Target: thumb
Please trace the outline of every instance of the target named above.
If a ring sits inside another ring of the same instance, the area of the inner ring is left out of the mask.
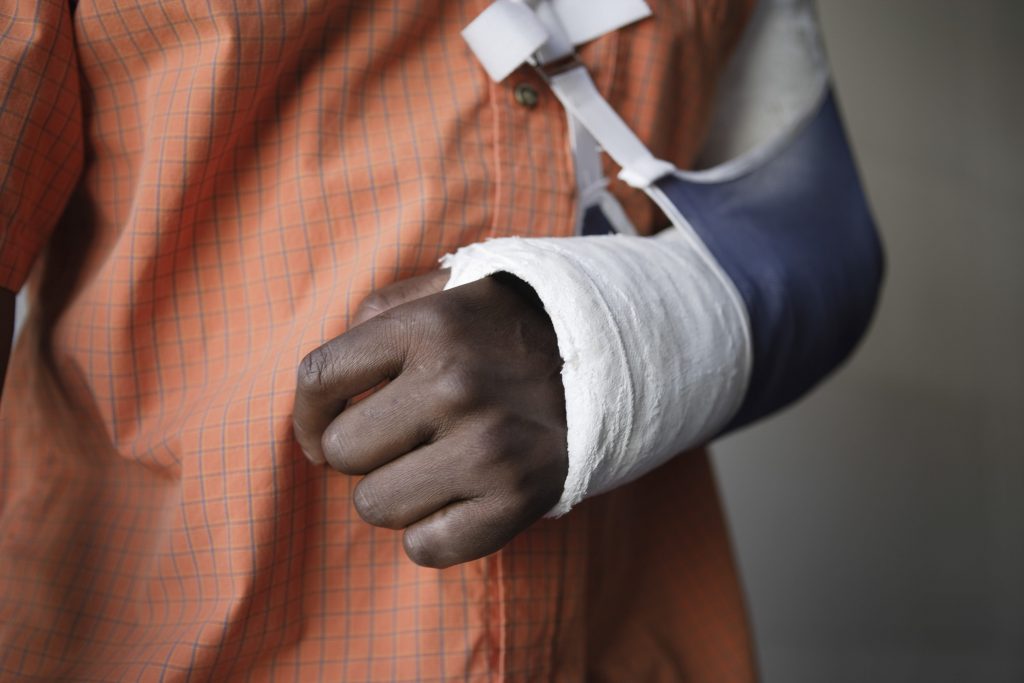
[[[446,269],[439,269],[426,274],[399,281],[370,293],[360,304],[352,320],[352,326],[358,325],[390,309],[411,301],[437,293],[443,290],[449,279],[450,271]]]

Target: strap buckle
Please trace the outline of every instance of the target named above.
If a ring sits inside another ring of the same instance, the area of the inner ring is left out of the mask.
[[[547,63],[537,63],[534,68],[548,81],[561,74],[580,67],[585,67],[585,66],[575,51],[566,56]]]

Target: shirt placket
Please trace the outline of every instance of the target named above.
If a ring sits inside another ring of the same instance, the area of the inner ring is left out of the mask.
[[[489,84],[493,116],[493,162],[495,171],[493,217],[489,237],[518,236],[569,236],[574,228],[575,181],[564,110],[538,74],[531,67],[523,66],[502,82]]]
[[[543,520],[487,560],[488,602],[487,638],[494,649],[494,680],[548,680],[554,675],[582,676],[585,612],[587,525],[585,517],[575,514],[559,520]],[[536,70],[524,65],[500,83],[490,83],[489,90],[493,120],[494,201],[489,236],[569,237],[575,233],[578,202],[576,178],[565,110]],[[618,43],[614,32],[585,47],[580,55],[601,90],[608,93],[613,79]]]

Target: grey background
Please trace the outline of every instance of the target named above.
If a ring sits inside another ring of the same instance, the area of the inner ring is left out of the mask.
[[[1024,682],[1024,302],[1024,172],[1024,3],[1019,0],[818,0],[844,113],[888,251],[888,277],[882,305],[866,344],[834,379],[794,409],[718,444],[716,460],[750,603],[765,683],[840,682]]]

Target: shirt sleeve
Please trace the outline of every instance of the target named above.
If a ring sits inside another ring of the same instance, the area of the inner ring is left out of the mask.
[[[71,11],[68,2],[59,0],[14,0],[0,4],[0,287],[13,291],[21,288],[37,256],[49,237],[75,186],[83,166],[83,138],[81,104]]]

